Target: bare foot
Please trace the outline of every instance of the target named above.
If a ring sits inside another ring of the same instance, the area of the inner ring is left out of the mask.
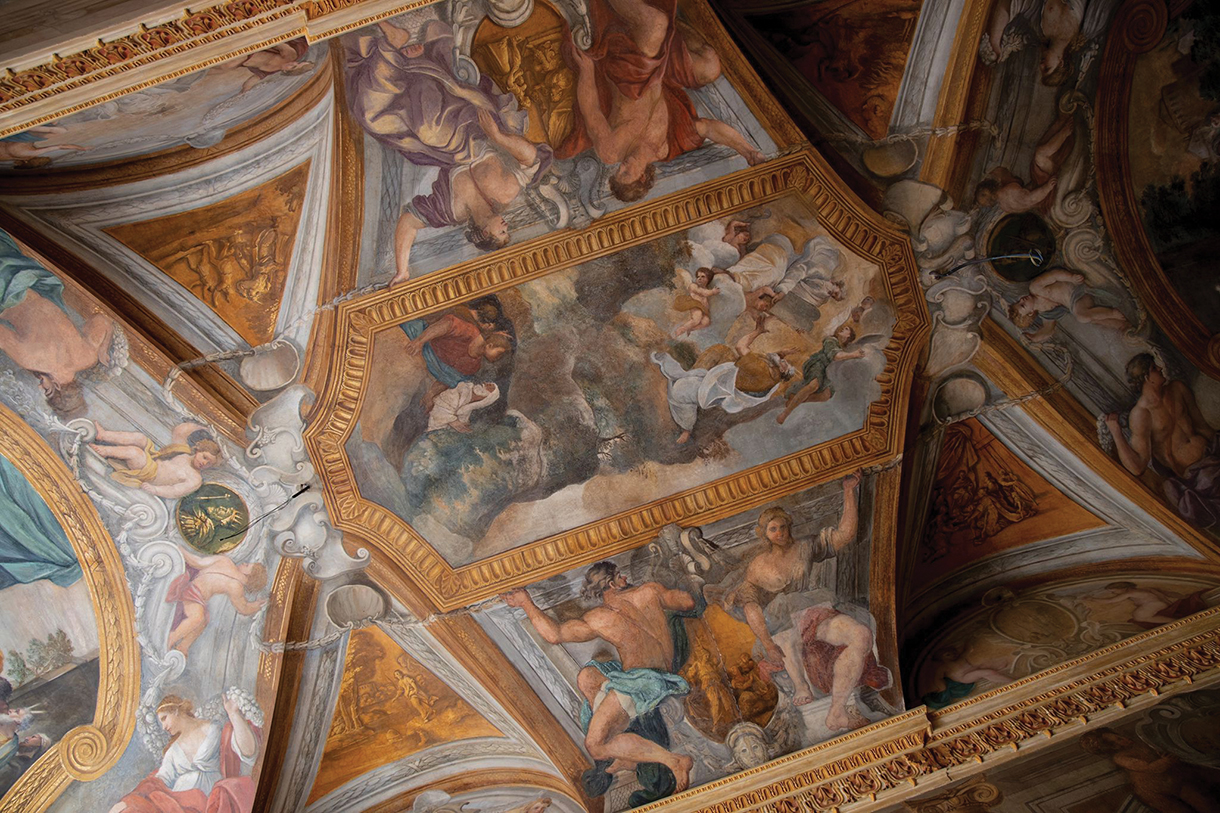
[[[786,409],[778,415],[776,420],[778,424],[782,425],[785,421],[790,413],[791,412]]]
[[[794,699],[794,705],[801,706],[811,703],[813,699],[811,694],[804,691],[803,693],[797,694]]]
[[[394,287],[409,280],[409,271],[405,270],[397,272],[390,282],[388,287]]]
[[[675,776],[676,784],[675,793],[681,792],[689,787],[690,779],[690,772],[693,766],[693,759],[687,755],[676,754],[674,764],[669,766]]]
[[[834,731],[844,731],[851,730],[862,727],[869,722],[857,714],[849,713],[845,707],[836,708],[832,707],[826,718],[826,725],[829,730]]]
[[[677,445],[681,445],[687,443],[691,437],[691,431],[688,430],[681,433],[676,440]]]

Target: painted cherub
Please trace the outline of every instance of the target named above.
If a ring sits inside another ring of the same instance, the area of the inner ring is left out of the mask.
[[[210,618],[208,605],[213,596],[224,595],[239,615],[252,616],[266,603],[266,599],[249,600],[246,594],[261,591],[267,582],[267,571],[264,565],[257,563],[236,564],[226,555],[199,555],[185,548],[179,547],[188,568],[170,584],[165,601],[178,604],[173,625],[166,645],[187,655],[190,648],[205,629]]]
[[[1054,333],[1057,321],[1070,313],[1082,323],[1094,324],[1121,332],[1127,331],[1131,326],[1125,315],[1118,309],[1097,304],[1095,290],[1085,285],[1085,276],[1061,267],[1050,269],[1031,280],[1028,294],[1020,298],[1009,307],[1008,315],[1013,324],[1023,331],[1023,335],[1034,344],[1047,341]],[[1038,321],[1041,316],[1042,323],[1033,331],[1026,331]]]
[[[687,321],[676,330],[674,337],[679,338],[688,333],[708,327],[711,323],[709,298],[720,293],[719,289],[711,286],[716,273],[715,269],[704,267],[698,269],[694,280],[687,287],[687,293],[677,295],[673,305],[674,310],[688,312]]]
[[[107,460],[114,468],[111,477],[119,483],[168,499],[182,498],[202,486],[202,471],[218,464],[221,458],[221,448],[208,429],[196,423],[186,422],[177,425],[172,431],[170,444],[158,450],[147,436],[138,432],[125,432],[105,429],[95,421],[96,437],[89,445],[91,449]]]

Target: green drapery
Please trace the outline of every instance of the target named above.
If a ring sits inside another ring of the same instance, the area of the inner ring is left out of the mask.
[[[46,578],[63,588],[81,579],[82,571],[72,547],[63,529],[45,502],[24,476],[7,458],[0,456],[0,590],[18,583],[30,583]]]

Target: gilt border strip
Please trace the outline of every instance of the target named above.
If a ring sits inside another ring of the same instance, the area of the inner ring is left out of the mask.
[[[99,680],[93,721],[70,730],[19,777],[4,796],[0,810],[38,813],[48,808],[72,780],[89,781],[103,774],[121,757],[133,733],[140,683],[140,658],[135,636],[135,613],[120,556],[99,514],[62,461],[26,422],[6,407],[0,406],[0,451],[35,488],[65,532],[82,570],[82,577],[88,589],[99,640]]]
[[[921,706],[904,714],[750,770],[637,809],[643,813],[740,813],[751,809],[773,813],[811,813],[815,811],[871,811],[887,807],[1092,728],[1112,723],[1118,716],[1159,703],[1163,697],[1220,682],[1220,607],[1202,613],[1167,625],[936,712]]]
[[[305,434],[310,453],[328,473],[324,496],[336,527],[368,539],[414,579],[439,609],[450,610],[487,597],[516,584],[537,580],[636,546],[667,523],[704,524],[890,458],[901,448],[906,397],[915,360],[931,324],[917,285],[914,260],[909,241],[839,186],[821,157],[807,149],[609,216],[580,231],[563,230],[342,305],[338,313],[331,375],[313,413],[329,420],[311,423]],[[354,428],[364,400],[375,334],[428,313],[680,231],[701,222],[790,194],[796,194],[815,212],[822,226],[849,249],[879,266],[898,320],[885,350],[886,368],[877,376],[882,395],[870,405],[862,428],[845,436],[589,524],[459,568],[453,568],[400,518],[360,495],[344,445]]]
[[[159,21],[152,27],[142,24],[134,32],[62,57],[55,53],[50,61],[38,65],[6,68],[0,79],[0,138],[80,110],[296,37],[306,37],[312,44],[439,0],[232,0],[197,10],[183,9],[179,18]],[[705,0],[692,0],[683,11],[703,26],[703,33],[721,57],[723,71],[782,151],[804,140],[801,133],[735,45]]]

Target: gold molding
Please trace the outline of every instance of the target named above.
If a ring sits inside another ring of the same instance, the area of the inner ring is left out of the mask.
[[[902,469],[897,467],[879,472],[874,479],[872,536],[869,566],[869,609],[877,624],[876,643],[881,663],[892,672],[891,687],[882,691],[882,696],[892,704],[902,703],[902,690],[901,663],[899,655],[897,619],[897,592],[898,520],[901,489]]]
[[[120,556],[94,505],[85,495],[64,464],[40,436],[15,413],[0,404],[0,451],[35,488],[65,531],[79,562],[90,595],[99,641],[99,680],[94,722],[71,729],[16,781],[0,803],[0,809],[36,813],[46,810],[72,780],[87,781],[97,778],[118,760],[133,735],[140,683],[140,660],[135,638],[135,614]]]
[[[1042,428],[1068,449],[1119,493],[1209,559],[1220,560],[1220,543],[1178,515],[1159,494],[1153,493],[1141,479],[1132,475],[1114,458],[1106,454],[1097,441],[1095,417],[1063,387],[1043,397],[1025,402],[1022,407]],[[1054,386],[1055,378],[1036,362],[1022,346],[991,319],[985,319],[980,326],[982,341],[972,363],[988,379],[1003,391],[1006,397],[1019,397]]]
[[[1081,732],[1107,724],[1125,712],[1154,705],[1165,696],[1220,682],[1220,607],[1172,623],[933,713],[924,706],[814,747],[638,809],[641,813],[736,812],[757,809],[775,813],[803,813],[807,811],[836,811],[850,805],[853,811],[879,810],[948,783],[982,771]]]
[[[339,309],[331,360],[332,374],[312,413],[329,419],[311,422],[304,435],[312,457],[328,472],[324,495],[335,526],[366,538],[410,574],[439,609],[449,610],[487,597],[515,584],[535,581],[634,546],[659,527],[672,522],[705,523],[890,458],[901,449],[912,368],[931,324],[917,281],[910,241],[843,189],[820,156],[808,149],[602,218],[581,231],[554,232],[486,258],[482,257],[343,304]],[[344,447],[360,412],[368,382],[368,365],[375,333],[481,294],[493,292],[688,228],[702,221],[795,193],[815,212],[821,225],[849,249],[878,265],[898,318],[885,351],[887,367],[877,378],[882,394],[870,406],[861,430],[727,477],[460,568],[453,568],[400,518],[361,496]]]
[[[979,42],[985,28],[993,0],[966,0],[956,30],[949,62],[941,87],[932,124],[933,127],[950,127],[964,123],[970,104],[978,61]],[[953,132],[942,136],[933,134],[929,138],[920,170],[920,180],[948,190],[953,182],[960,133]]]
[[[1108,33],[1100,68],[1096,120],[1096,151],[1098,195],[1104,219],[1112,234],[1122,234],[1125,238],[1112,240],[1119,262],[1141,302],[1148,308],[1157,324],[1190,361],[1210,377],[1220,379],[1220,334],[1214,334],[1206,327],[1168,277],[1151,244],[1143,222],[1131,174],[1128,138],[1128,117],[1135,66],[1140,55],[1153,49],[1162,39],[1171,14],[1164,0],[1129,0],[1120,9]]]
[[[333,144],[328,205],[321,277],[315,301],[322,304],[356,288],[358,279],[360,244],[364,213],[363,199],[364,189],[363,157],[364,133],[346,112],[347,106],[343,78],[344,54],[339,42],[331,42],[328,71],[333,75],[334,103]],[[302,365],[301,382],[315,393],[321,391],[328,372],[329,357],[314,349],[328,347],[333,341],[336,314],[328,308],[315,314]]]

